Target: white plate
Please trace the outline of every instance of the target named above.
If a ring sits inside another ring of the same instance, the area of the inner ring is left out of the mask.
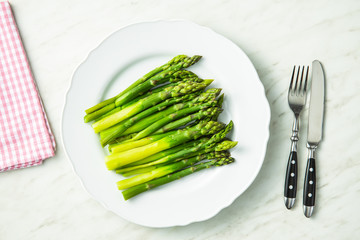
[[[165,227],[183,225],[208,219],[214,216],[222,209],[228,206],[249,187],[257,175],[263,163],[269,134],[270,111],[263,87],[251,62],[241,49],[232,42],[209,29],[187,21],[157,21],[134,24],[121,29],[110,36],[97,47],[78,68],[74,73],[71,86],[67,94],[63,113],[62,126],[63,142],[68,156],[76,173],[89,193],[106,207],[120,216],[132,222],[149,227]],[[106,169],[104,162],[105,151],[100,147],[98,140],[90,125],[83,123],[84,110],[104,99],[114,96],[144,74],[167,61],[177,54],[198,55],[204,56],[197,64],[190,68],[201,77],[215,79],[211,87],[221,87],[225,94],[224,111],[219,119],[226,123],[231,119],[235,122],[235,127],[230,137],[240,143],[231,151],[237,162],[223,167],[208,169],[142,194],[125,202],[120,191],[117,190],[116,182],[123,178]]]

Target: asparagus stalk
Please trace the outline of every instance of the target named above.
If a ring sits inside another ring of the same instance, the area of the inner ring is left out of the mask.
[[[162,73],[155,76],[151,78],[147,81],[136,87],[131,90],[117,99],[119,101],[118,105],[111,103],[95,111],[84,116],[84,122],[86,123],[95,120],[97,121],[107,116],[119,111],[124,108],[136,102],[142,98],[146,97],[152,94],[163,90],[171,85],[165,85],[157,88],[151,91],[147,91],[151,88],[157,85],[164,83],[168,81],[174,86],[180,81],[184,81],[200,82],[204,79],[200,79],[197,75],[192,72],[185,70],[181,70],[176,72],[165,72],[168,74],[173,74],[169,77],[161,78],[159,77]]]
[[[222,110],[218,108],[209,108],[209,105],[211,105],[211,101],[210,102],[183,109],[169,115],[164,116],[163,118],[147,127],[141,131],[131,139],[136,140],[138,140],[147,136],[151,134],[163,126],[172,121],[178,119],[194,112],[199,111],[198,114],[200,116],[212,116],[216,114]]]
[[[121,109],[130,105],[136,102],[142,98],[146,97],[154,93],[160,92],[161,91],[170,86],[175,86],[181,81],[185,81],[200,82],[204,80],[200,78],[196,75],[196,74],[190,71],[186,70],[180,70],[171,75],[169,79],[169,84],[164,85],[154,88],[139,96],[127,103],[117,108]]]
[[[135,133],[133,134],[131,134],[119,137],[120,138],[117,138],[109,143],[109,146],[116,146],[116,145],[121,144],[128,141],[129,139],[130,141],[132,137],[136,135]],[[112,149],[109,147],[109,151],[110,150]]]
[[[232,130],[233,126],[233,122],[231,120],[228,125],[223,129],[214,134],[210,139],[205,138],[200,141],[199,143],[194,146],[190,148],[184,148],[177,152],[172,154],[169,154],[164,157],[160,159],[159,158],[153,161],[156,163],[170,161],[186,156],[192,153],[196,153],[198,151],[202,149],[208,148],[209,149],[213,148],[215,146],[214,150],[217,151],[222,151],[235,147],[237,143],[238,142],[224,141],[220,144],[217,143],[225,139],[226,135]],[[138,165],[150,162],[151,161],[144,162],[145,158],[144,160],[137,162],[136,166],[137,165]],[[195,127],[198,126],[197,124]]]
[[[235,161],[234,160],[233,158],[219,158],[221,159],[216,159],[206,162],[202,162],[177,172],[152,180],[148,182],[137,185],[138,186],[131,187],[127,189],[122,192],[124,199],[127,200],[141,193],[165,184],[179,179],[189,175],[195,172],[196,172],[215,166],[221,166],[229,164]]]
[[[139,83],[135,85],[130,89],[124,93],[124,92],[115,100],[115,104],[116,106],[120,106],[125,103],[134,98],[138,95],[145,92],[155,86],[166,82],[168,77],[175,73],[177,71],[183,68],[186,68],[192,65],[201,59],[201,56],[196,55],[192,57],[186,57],[176,64],[172,65],[165,70],[153,76],[140,84]],[[171,80],[175,80],[178,78],[174,78]]]
[[[154,122],[159,120],[181,109],[205,102],[209,101],[208,106],[216,104],[215,100],[216,96],[220,93],[221,89],[210,89],[195,98],[198,93],[195,93],[179,97],[172,100],[166,100],[163,102],[136,115],[101,132],[100,133],[100,141],[103,147],[112,140],[118,137],[141,131],[142,130],[150,125]],[[162,110],[166,107],[178,102],[182,102],[188,100],[188,101],[184,103],[179,103],[168,108],[164,110]],[[150,115],[155,112],[159,112],[152,115]]]
[[[113,140],[122,135],[129,135],[127,134],[122,134],[122,133],[137,122],[154,113],[162,110],[168,106],[170,106],[176,103],[193,99],[197,97],[200,93],[196,92],[190,94],[168,99],[160,103],[141,112],[130,118],[111,127],[101,132],[100,133],[100,142],[102,146],[104,146]]]
[[[154,134],[161,134],[180,127],[185,125],[195,120],[200,120],[206,117],[217,117],[222,111],[222,109],[220,108],[207,108],[209,109],[202,110],[198,112],[187,116],[177,120],[169,123],[160,128],[153,133]]]
[[[118,189],[121,190],[129,188],[149,181],[153,179],[158,178],[171,173],[174,172],[178,171],[186,167],[194,164],[204,159],[210,158],[212,156],[205,154],[201,155],[187,159],[184,159],[178,162],[163,166],[160,167],[148,172],[129,178],[118,181],[117,184]]]
[[[129,118],[146,109],[157,104],[158,103],[171,97],[181,96],[189,93],[198,91],[206,87],[211,84],[212,80],[205,80],[201,83],[187,82],[182,82],[175,86],[166,88],[162,91],[151,95],[147,97],[142,99],[135,103],[125,108],[94,123],[92,126],[96,134],[97,133],[110,127],[128,118]]]
[[[128,164],[135,162],[159,152],[179,145],[193,139],[196,139],[204,135],[214,134],[224,128],[224,124],[222,123],[211,121],[205,121],[201,122],[195,126],[188,129],[179,130],[175,133],[152,143],[147,145],[129,150],[123,152],[117,153],[112,154],[106,157],[106,165],[109,170],[113,170],[121,167]]]
[[[111,103],[98,110],[90,113],[84,116],[84,122],[86,123],[94,120],[107,113],[111,111],[115,108],[115,104],[113,103]]]
[[[118,107],[115,107],[114,109],[95,120],[96,121],[115,112],[119,111],[124,108],[138,101],[143,98],[155,93],[159,92],[170,86],[175,86],[177,85],[179,81],[185,81],[200,82],[204,79],[200,79],[197,75],[190,71],[186,70],[182,70],[175,72],[169,79],[170,83],[165,85],[164,85],[154,88],[124,104]]]
[[[122,142],[118,144],[115,144],[111,146],[109,146],[109,150],[113,153],[117,152],[121,152],[134,148],[146,145],[151,143],[152,142],[159,140],[164,137],[172,134],[176,132],[174,131],[165,133],[162,134],[154,135],[141,139],[137,141],[129,141],[127,140]],[[130,139],[128,140],[133,140],[131,139]]]
[[[209,154],[208,159],[212,159],[209,156],[214,155],[212,156],[221,157],[219,156],[225,157],[229,157],[230,153],[225,149],[224,151],[220,151],[214,150],[213,148],[211,149],[204,149],[197,152],[190,153],[185,156],[180,157],[169,162],[169,161],[160,162],[162,161],[154,161],[159,163],[153,164],[152,163],[154,162],[148,163],[150,164],[145,164],[141,166],[135,166],[133,170],[128,170],[131,168],[127,168],[121,169],[116,170],[116,173],[121,174],[125,177],[128,177],[148,172],[165,165],[169,164],[185,159],[205,154]]]
[[[164,89],[170,85],[164,85],[164,86],[157,89],[153,91],[150,91],[145,94],[138,97],[126,103],[121,106],[116,107],[115,103],[111,103],[98,110],[88,114],[84,116],[84,122],[86,123],[94,120],[97,121],[101,120],[103,118],[119,111],[132,104],[136,102],[142,98],[146,97],[152,94],[153,93],[158,92]],[[174,82],[172,86],[176,85],[175,84]]]
[[[125,135],[133,133],[142,131],[144,129],[157,121],[159,121],[174,113],[182,109],[191,107],[200,104],[204,103],[208,106],[211,106],[216,104],[216,97],[221,91],[221,89],[215,88],[211,88],[213,89],[208,89],[206,92],[202,93],[196,98],[191,101],[186,102],[177,104],[166,109],[162,111],[147,117],[138,122],[124,131],[122,135]]]
[[[177,153],[177,157],[185,156],[190,152],[196,152],[200,149],[199,146],[203,146],[203,148],[209,148],[215,145],[219,142],[225,139],[226,135],[230,132],[233,127],[233,123],[231,120],[228,125],[222,130],[215,134],[210,138],[204,137],[198,140],[195,140],[179,146],[160,152],[130,164],[126,165],[125,168],[130,167],[136,166],[155,161],[172,154]],[[129,144],[133,143],[138,145],[138,142],[142,140],[132,142],[130,138],[130,140],[126,140]],[[121,151],[121,144],[116,146],[119,147],[119,151],[112,149],[113,153]],[[222,151],[221,146],[217,148],[217,151]],[[235,146],[237,142],[236,141],[234,146],[227,148],[227,150]],[[153,143],[153,141],[148,141],[147,144]],[[190,150],[187,148],[191,148]]]
[[[123,167],[126,167],[124,168],[131,167],[143,164],[157,160],[170,154],[172,154],[181,150],[185,148],[191,147],[195,146],[199,144],[205,140],[205,138],[202,138],[198,140],[194,140],[186,143],[157,153],[143,159],[127,165]]]
[[[103,118],[119,111],[123,108],[120,107],[116,107],[111,110],[105,113],[100,115],[101,114],[97,114],[97,112],[101,110],[101,109],[95,112],[89,114],[84,117],[84,120],[86,116],[89,116],[88,118],[91,119],[91,120],[87,120],[87,122],[89,122],[93,120],[96,122]],[[92,117],[92,116],[90,118],[90,114],[91,115],[93,114],[97,116],[95,117],[96,116]],[[105,108],[110,105],[112,104],[110,104],[104,107]],[[113,105],[115,104],[113,103],[112,103]]]
[[[173,86],[175,86],[179,83],[172,83],[164,85],[163,85],[152,90],[150,90],[142,95],[139,96],[124,104],[120,106],[116,107],[114,103],[112,103],[115,108],[108,112],[96,118],[95,121],[98,121],[103,118],[121,110],[133,104],[143,98],[150,96],[151,94],[159,92],[163,90],[168,87]],[[95,113],[90,113],[92,114],[96,113],[94,112]],[[106,107],[105,105],[104,109]],[[98,115],[100,115],[99,113]]]
[[[236,146],[238,142],[234,142],[227,140],[222,141],[211,147],[207,147],[207,142],[200,143],[199,145],[188,148],[186,148],[172,154],[170,154],[154,161],[139,165],[135,166],[122,168],[117,170],[117,173],[123,174],[127,173],[127,175],[132,175],[140,173],[145,172],[152,167],[158,165],[166,164],[170,162],[174,162],[182,159],[196,156],[211,152],[222,152],[230,149]]]
[[[219,111],[215,112],[217,113],[206,115],[199,115],[196,113],[185,117],[175,121],[169,123],[164,126],[153,133],[154,134],[160,134],[168,131],[173,130],[180,127],[190,123],[192,122],[196,124],[198,121],[206,117],[207,118],[209,118],[214,121],[217,121],[218,118],[222,111],[223,110]],[[223,107],[222,106],[224,95],[223,93],[216,101],[216,106],[219,108]]]
[[[222,94],[218,97],[217,101],[217,105],[216,106],[220,108],[222,108],[222,106],[224,99],[224,94]],[[211,119],[211,120],[216,121],[217,121],[218,118],[221,113],[220,111],[219,113],[216,113],[218,114],[212,116]]]
[[[95,105],[94,106],[87,109],[85,111],[86,114],[90,114],[110,104],[115,102],[115,101],[117,97],[117,96],[110,98],[103,101]]]
[[[185,55],[178,55],[172,59],[167,63],[149,72],[129,86],[129,87],[120,93],[116,96],[106,100],[84,111],[88,114],[100,109],[101,108],[111,103],[115,102],[116,99],[132,89],[150,78],[156,74],[162,71],[167,69],[173,65],[177,64],[187,58],[189,58]]]

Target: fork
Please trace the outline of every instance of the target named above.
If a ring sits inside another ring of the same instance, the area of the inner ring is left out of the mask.
[[[299,139],[298,132],[299,134],[299,117],[302,110],[306,102],[306,95],[309,67],[307,66],[306,73],[304,77],[304,71],[305,67],[303,66],[301,71],[301,75],[299,79],[300,71],[300,65],[297,69],[294,65],[288,93],[288,101],[290,109],[294,112],[294,120],[292,129],[291,142],[291,150],[288,161],[285,179],[284,196],[285,206],[289,209],[291,209],[295,203],[297,186],[297,143]]]

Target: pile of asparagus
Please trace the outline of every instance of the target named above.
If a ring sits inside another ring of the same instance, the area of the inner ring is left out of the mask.
[[[175,57],[167,63],[151,71],[114,97],[106,100],[86,110],[85,123],[93,121],[92,126],[95,132],[99,134],[102,147],[107,146],[110,153],[105,160],[107,168],[123,175],[125,179],[117,182],[117,186],[126,200],[146,191],[204,169],[228,164],[234,161],[228,150],[234,147],[237,143],[226,138],[226,134],[232,129],[233,123],[226,124],[216,121],[221,112],[224,94],[220,95],[221,89],[217,88],[212,88],[205,90],[214,80],[202,79],[192,72],[184,69],[199,61],[201,56],[196,55],[192,57],[181,55]]]

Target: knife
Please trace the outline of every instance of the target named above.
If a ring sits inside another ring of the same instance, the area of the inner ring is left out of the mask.
[[[315,151],[322,138],[323,125],[324,109],[325,85],[325,78],[323,69],[321,64],[318,60],[312,61],[312,78],[309,109],[308,128],[307,139],[308,157],[306,170],[304,184],[303,197],[303,201],[304,215],[308,218],[312,216],[315,204],[316,186],[315,155]]]

